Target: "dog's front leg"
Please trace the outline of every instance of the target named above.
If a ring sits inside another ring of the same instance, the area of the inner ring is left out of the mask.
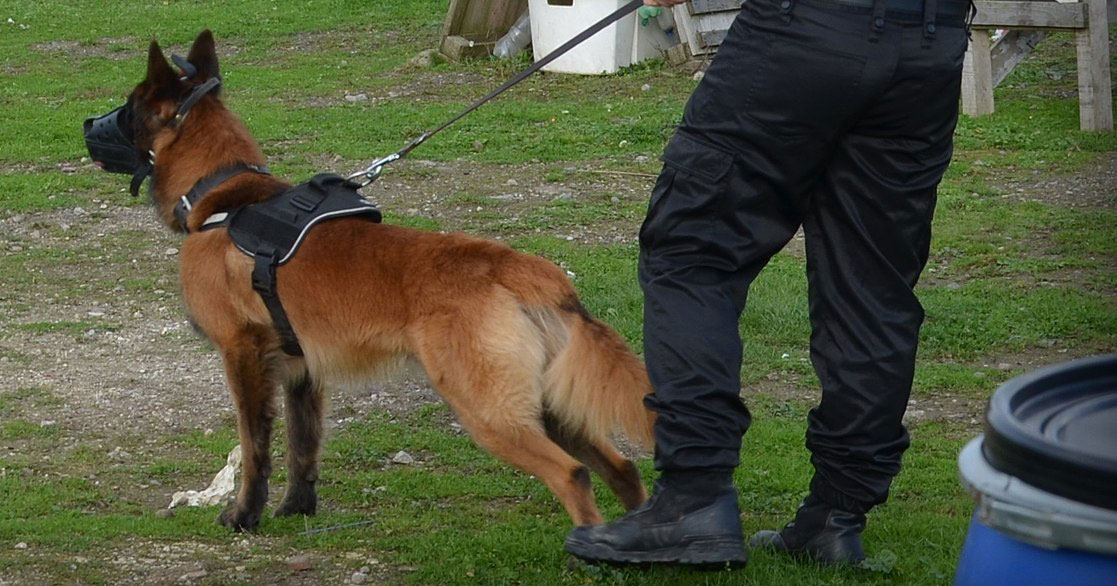
[[[257,529],[268,495],[268,480],[271,470],[269,447],[274,412],[275,370],[272,366],[261,335],[246,334],[237,338],[236,342],[222,349],[230,393],[237,409],[238,431],[242,453],[242,482],[236,500],[220,514],[219,523],[236,531]]]

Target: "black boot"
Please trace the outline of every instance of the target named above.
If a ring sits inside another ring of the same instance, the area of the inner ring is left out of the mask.
[[[590,563],[642,564],[651,563],[683,564],[711,567],[743,567],[747,562],[736,492],[728,473],[716,475],[717,481],[711,482],[712,476],[668,474],[656,482],[652,497],[646,502],[619,519],[604,525],[576,527],[566,539],[565,548],[572,555]]]
[[[767,530],[758,532],[749,539],[749,548],[763,548],[799,556],[804,556],[822,564],[833,565],[856,565],[866,559],[859,534],[865,529],[866,519],[864,514],[852,513],[831,507],[812,496],[808,496],[799,507],[794,519],[779,531]]]

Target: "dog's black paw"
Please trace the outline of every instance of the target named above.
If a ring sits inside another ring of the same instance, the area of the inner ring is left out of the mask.
[[[260,512],[251,512],[240,509],[236,503],[233,503],[220,514],[218,518],[218,523],[236,532],[243,532],[241,531],[253,532],[258,528],[260,520]]]
[[[305,515],[310,516],[316,514],[317,504],[317,497],[316,492],[312,489],[308,491],[294,491],[289,489],[282,502],[272,515],[279,517],[297,515]]]

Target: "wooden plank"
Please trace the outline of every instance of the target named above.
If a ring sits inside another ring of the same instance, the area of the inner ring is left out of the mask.
[[[1086,9],[1084,3],[1041,2],[1025,0],[976,0],[977,11],[973,24],[974,28],[1050,29],[1056,30],[1079,29],[1086,26]]]
[[[1078,83],[1078,97],[1080,109],[1080,129],[1090,131],[1108,131],[1113,129],[1112,104],[1112,86],[1110,74],[1107,10],[1105,0],[1084,0],[1088,13],[1090,27],[1076,32]]]
[[[740,10],[743,0],[691,0],[687,3],[689,7],[690,14],[704,14],[729,10],[736,11]]]
[[[720,44],[737,16],[737,12],[720,12],[702,15],[695,15],[691,17],[695,33],[699,39],[699,45],[705,49],[713,48]]]
[[[720,45],[724,40],[727,34],[728,30],[714,30],[716,31],[702,32],[698,34],[702,46],[708,49],[712,50]]]
[[[515,22],[527,9],[528,0],[451,0],[443,28],[443,37],[459,36],[478,43],[493,43],[509,30]]]
[[[1009,31],[991,47],[991,65],[992,87],[997,87],[1011,72],[1049,33],[1041,30]],[[974,33],[975,35],[986,31],[982,30]]]
[[[728,30],[739,11],[742,0],[691,0],[673,7],[673,14],[679,34],[679,38],[685,41],[691,54],[697,56],[714,52],[723,40]]]
[[[964,58],[962,77],[962,109],[965,114],[976,117],[992,114],[994,110],[991,55],[990,50],[990,39],[987,31],[977,30],[971,37],[968,50]]]
[[[442,35],[443,38],[455,35],[460,28],[461,21],[468,6],[470,0],[451,0],[448,8],[447,15],[444,21]]]
[[[679,38],[685,41],[691,54],[695,56],[705,54],[707,51],[701,41],[694,27],[695,24],[693,18],[690,14],[686,4],[679,4],[672,8],[677,30],[679,34]]]
[[[438,51],[443,55],[452,61],[458,62],[465,59],[476,58],[483,58],[487,57],[491,54],[492,44],[475,42],[460,36],[452,35],[443,38]]]

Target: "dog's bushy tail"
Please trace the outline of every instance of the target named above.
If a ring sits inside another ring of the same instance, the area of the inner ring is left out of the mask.
[[[543,336],[550,360],[544,374],[544,403],[547,410],[568,430],[584,437],[604,437],[620,430],[635,446],[650,447],[655,415],[644,406],[643,399],[652,389],[643,363],[627,346],[621,336],[606,324],[592,318],[574,297],[565,303],[562,308],[549,308],[544,318],[535,320]]]

